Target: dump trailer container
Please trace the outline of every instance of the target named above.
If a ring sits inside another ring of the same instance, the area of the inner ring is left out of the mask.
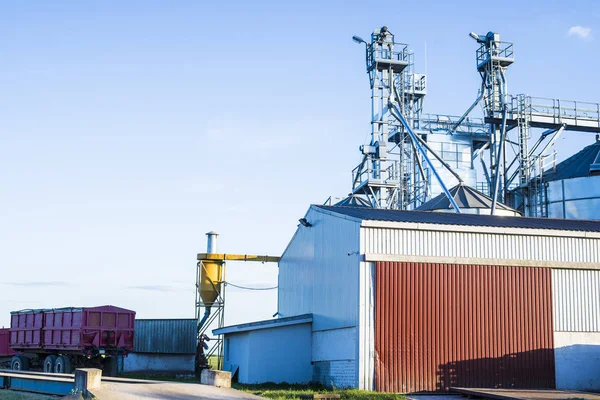
[[[0,328],[0,368],[5,369],[10,368],[11,362],[12,357],[17,354],[9,345],[9,328]]]
[[[11,368],[15,370],[27,370],[33,367],[41,367],[45,372],[70,373],[74,368],[83,367],[101,368],[107,376],[116,376],[117,356],[125,355],[133,349],[135,311],[112,306],[101,306],[89,308],[73,308],[24,310],[11,312],[11,322],[9,342],[10,348],[21,353],[12,357]]]
[[[9,329],[7,328],[3,328],[1,329],[0,330],[0,358],[11,357],[17,353],[9,346]]]

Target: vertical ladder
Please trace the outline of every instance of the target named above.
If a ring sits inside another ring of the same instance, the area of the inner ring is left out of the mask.
[[[529,164],[529,160],[528,141],[530,137],[530,129],[528,108],[526,102],[526,96],[521,94],[517,96],[517,102],[519,138],[518,142],[519,144],[519,170],[520,184],[523,186],[527,184],[531,178],[531,167]]]

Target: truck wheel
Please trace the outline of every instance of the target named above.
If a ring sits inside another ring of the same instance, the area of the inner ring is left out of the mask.
[[[56,371],[54,370],[57,357],[56,355],[48,355],[45,359],[43,365],[43,371],[46,373],[53,373]]]
[[[29,370],[30,365],[29,360],[28,358],[22,355],[17,355],[12,357],[11,362],[11,369],[17,371],[25,371]]]
[[[68,356],[59,356],[56,360],[54,364],[54,373],[68,374],[72,373],[72,368],[70,360]]]

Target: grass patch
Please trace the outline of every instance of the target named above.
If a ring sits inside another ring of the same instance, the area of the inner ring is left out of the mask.
[[[318,394],[339,394],[341,399],[349,399],[368,400],[372,399],[383,400],[402,400],[406,399],[403,395],[365,391],[354,389],[328,389],[319,385],[302,385],[276,384],[270,383],[255,385],[246,385],[236,383],[232,385],[236,389],[270,399],[277,400],[291,400],[300,399],[300,395]]]
[[[222,358],[224,357],[220,356],[213,355],[208,357],[208,362],[212,368],[213,369],[219,369],[219,361],[221,361],[221,366],[222,364]]]

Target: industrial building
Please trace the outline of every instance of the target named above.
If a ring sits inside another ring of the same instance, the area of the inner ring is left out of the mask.
[[[352,40],[365,47],[366,70],[371,90],[371,132],[369,142],[360,147],[362,160],[352,171],[352,193],[342,201],[310,206],[280,259],[277,319],[219,328],[213,331],[224,338],[224,366],[242,383],[280,382],[297,383],[317,382],[329,386],[404,393],[446,391],[453,387],[506,388],[550,388],[600,391],[600,220],[600,187],[600,139],[559,164],[551,150],[563,132],[600,133],[600,104],[539,98],[507,92],[507,69],[515,62],[513,43],[501,41],[498,33],[468,35],[477,42],[476,61],[482,85],[474,102],[461,116],[423,113],[423,104],[427,89],[426,75],[414,72],[414,54],[384,26],[372,32],[369,42],[355,35]],[[481,103],[483,118],[472,118],[469,114]],[[200,254],[198,260],[211,260],[210,254]]]
[[[600,302],[600,222],[379,209],[312,205],[283,254],[279,264],[278,319],[274,320],[223,328],[214,332],[225,337],[225,368],[233,371],[241,382],[319,382],[327,385],[396,392],[444,391],[453,386],[474,387],[546,388],[600,390]]]
[[[454,211],[459,212],[461,208],[453,199],[449,188],[458,184],[475,188],[491,197],[490,213],[495,213],[498,204],[503,203],[525,216],[600,219],[600,215],[592,210],[598,208],[598,192],[592,186],[598,187],[599,162],[597,144],[587,147],[570,163],[566,161],[557,165],[557,149],[552,150],[559,137],[577,132],[600,135],[600,103],[540,98],[508,92],[508,69],[516,62],[513,43],[500,40],[499,33],[489,32],[484,35],[468,34],[477,43],[476,56],[477,73],[481,76],[481,86],[474,101],[461,116],[424,113],[424,102],[428,89],[426,74],[415,72],[414,54],[407,44],[397,42],[394,34],[385,26],[373,31],[368,41],[356,36],[351,39],[365,48],[366,69],[371,91],[371,124],[370,141],[360,147],[361,161],[352,171],[352,195],[361,197],[374,208],[410,210],[418,209],[441,193],[447,197]],[[484,118],[471,116],[479,104]]]
[[[126,356],[119,359],[119,372],[140,372],[158,374],[193,374],[196,349],[196,333],[197,319],[136,319],[134,325],[135,331],[133,351]]]

